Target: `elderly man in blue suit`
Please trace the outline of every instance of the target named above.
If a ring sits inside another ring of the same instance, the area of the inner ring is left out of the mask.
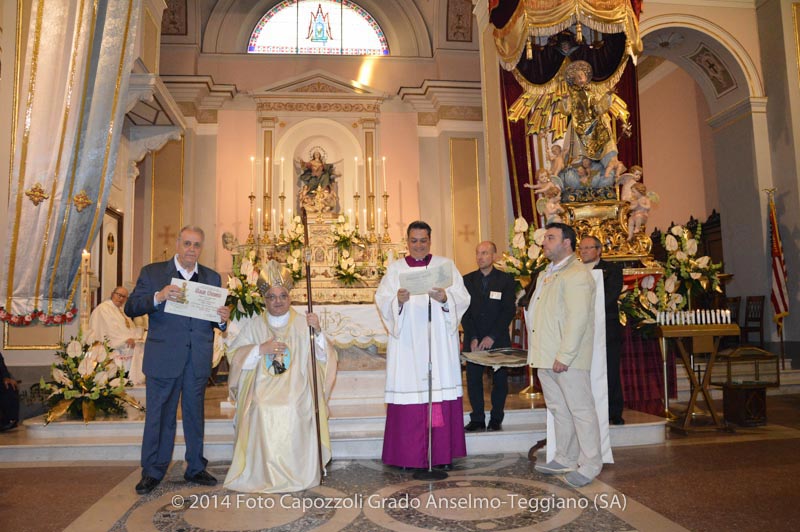
[[[204,399],[206,383],[212,368],[212,352],[215,328],[225,329],[230,310],[223,306],[218,309],[219,323],[165,313],[165,302],[180,300],[182,288],[170,283],[174,277],[220,287],[220,274],[198,263],[204,241],[203,229],[195,226],[186,226],[178,234],[175,257],[167,261],[155,263],[143,267],[136,285],[125,306],[127,316],[149,315],[149,329],[144,351],[143,371],[146,376],[146,415],[141,457],[142,477],[135,490],[140,496],[149,493],[157,486],[165,474],[172,458],[177,421],[177,409],[179,398],[181,402],[187,466],[184,478],[191,483],[212,486],[218,481],[206,471],[207,460],[203,457],[204,413]]]

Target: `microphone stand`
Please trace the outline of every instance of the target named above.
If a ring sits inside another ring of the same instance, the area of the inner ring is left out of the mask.
[[[432,337],[431,333],[432,321],[432,313],[431,298],[428,294],[428,321],[427,328],[428,350],[428,446],[427,448],[428,470],[418,470],[413,474],[413,478],[417,480],[429,480],[429,481],[446,479],[449,475],[444,470],[433,470],[432,465]]]

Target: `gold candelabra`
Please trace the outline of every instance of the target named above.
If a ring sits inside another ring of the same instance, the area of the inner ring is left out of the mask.
[[[355,232],[358,233],[359,225],[358,219],[360,194],[357,192],[353,195],[354,203],[354,224]]]
[[[383,198],[384,209],[383,216],[383,225],[384,231],[382,241],[385,243],[391,243],[391,239],[389,235],[388,208],[388,203],[389,195],[385,190],[382,196]]]
[[[368,198],[368,204],[367,208],[368,214],[368,218],[367,225],[368,235],[367,237],[369,242],[372,243],[376,242],[377,240],[375,232],[375,209],[376,205],[375,203],[376,197],[374,192],[370,192]],[[372,207],[370,210],[370,206]]]
[[[285,225],[284,214],[285,193],[284,194],[283,190],[279,196],[280,208],[280,238],[283,239],[284,235],[284,229]]]
[[[256,197],[252,191],[248,197],[250,202],[249,233],[246,241],[247,245],[251,245],[251,246],[255,244],[254,229],[254,201]]]
[[[271,241],[269,234],[271,229],[270,218],[270,213],[268,207],[271,203],[271,199],[270,194],[264,193],[263,198],[263,223],[262,225],[263,229],[260,241],[260,244],[265,245],[270,243]]]

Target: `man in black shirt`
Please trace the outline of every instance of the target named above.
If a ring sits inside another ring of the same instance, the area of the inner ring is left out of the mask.
[[[461,321],[464,333],[464,351],[480,351],[511,346],[509,326],[515,314],[515,281],[511,275],[496,269],[493,265],[497,251],[494,242],[484,241],[476,247],[476,261],[479,269],[464,276],[464,283],[471,297],[470,305]],[[472,410],[469,422],[464,429],[469,432],[486,430],[483,390],[483,376],[487,367],[469,362],[466,369],[468,393]],[[504,405],[508,390],[507,368],[500,368],[493,372],[493,386],[491,396],[492,409],[487,430],[500,430],[504,415]]]

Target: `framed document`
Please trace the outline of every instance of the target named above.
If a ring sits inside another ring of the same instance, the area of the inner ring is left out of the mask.
[[[215,322],[219,322],[220,318],[216,311],[219,307],[224,306],[228,293],[227,289],[177,278],[173,278],[170,283],[182,288],[181,300],[177,301],[166,301],[165,312],[183,316]]]

